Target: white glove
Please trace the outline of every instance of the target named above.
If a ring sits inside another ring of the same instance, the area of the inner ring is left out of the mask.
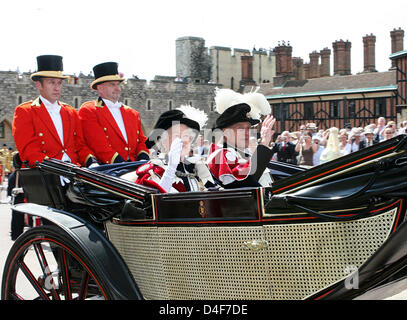
[[[176,138],[172,143],[168,155],[168,166],[172,168],[176,168],[180,162],[181,154],[183,145],[181,140],[180,138]]]
[[[169,192],[171,188],[175,178],[175,174],[176,170],[177,167],[180,162],[181,154],[183,145],[181,140],[180,138],[176,138],[172,143],[168,155],[168,166],[163,175],[159,183],[162,188],[167,192]]]
[[[67,178],[63,176],[60,176],[60,182],[62,186],[65,186],[65,184],[69,184],[70,182],[71,181]]]

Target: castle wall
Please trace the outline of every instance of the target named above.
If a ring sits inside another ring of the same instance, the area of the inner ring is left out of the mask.
[[[266,82],[272,82],[274,77],[276,76],[276,70],[275,55],[271,53],[267,54],[266,52],[262,51],[254,51],[253,54],[254,58],[253,65],[253,80],[258,84]]]
[[[210,55],[212,63],[212,70],[211,81],[217,83],[222,83],[225,88],[232,88],[232,86],[235,91],[239,86],[239,82],[242,78],[241,63],[241,56],[245,54],[250,55],[249,51],[246,52],[238,51],[233,55],[231,49],[226,47],[210,47]]]
[[[243,49],[232,49],[228,47],[221,47],[215,46],[210,48],[210,56],[212,63],[212,72],[211,81],[213,82],[222,84],[224,88],[229,88],[235,90],[239,90],[239,84],[242,79],[242,73],[241,56],[250,56],[252,54],[249,50]],[[262,83],[265,80],[271,82],[276,73],[275,56],[272,52],[268,54],[264,51],[253,51],[253,76],[253,80],[258,84]]]

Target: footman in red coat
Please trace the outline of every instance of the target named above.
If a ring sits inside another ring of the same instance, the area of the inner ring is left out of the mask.
[[[88,145],[93,149],[100,164],[106,164],[149,159],[149,151],[145,144],[146,138],[143,133],[141,121],[139,113],[130,107],[123,104],[119,101],[121,90],[121,82],[125,80],[118,74],[118,64],[114,62],[108,62],[97,65],[93,68],[95,79],[91,84],[91,88],[99,93],[99,98],[93,101],[89,101],[84,103],[79,110],[79,114],[83,127],[85,139]]]
[[[36,88],[39,90],[40,96],[33,100],[22,104],[16,107],[12,125],[12,129],[13,135],[20,158],[26,164],[33,167],[37,162],[42,162],[44,159],[53,158],[71,162],[83,166],[89,166],[97,162],[93,155],[93,151],[87,146],[83,137],[82,128],[76,110],[67,104],[59,101],[63,80],[69,77],[62,74],[62,57],[53,55],[45,55],[37,57],[38,71],[32,74],[31,78],[35,83]]]

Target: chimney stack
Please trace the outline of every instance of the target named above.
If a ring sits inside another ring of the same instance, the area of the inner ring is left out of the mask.
[[[363,37],[364,51],[364,68],[363,72],[377,72],[376,68],[375,67],[375,46],[376,38],[372,33],[371,35],[367,35]]]
[[[309,78],[319,78],[319,59],[320,55],[317,51],[313,51],[313,52],[309,54],[310,61],[309,66]]]
[[[305,63],[303,64],[304,80],[309,79],[310,69],[310,65],[309,63]]]
[[[321,58],[320,75],[322,77],[330,76],[330,62],[331,50],[327,48],[324,48],[324,49],[320,51]]]
[[[351,42],[347,41],[345,43],[345,74],[347,75],[351,75]]]
[[[404,31],[399,26],[399,29],[392,29],[394,30],[390,32],[391,38],[391,52],[392,54],[400,51],[403,51]],[[395,60],[392,60],[392,67],[395,67]]]
[[[292,75],[292,47],[288,44],[287,46],[284,41],[282,45],[279,44],[274,50],[276,58],[276,75],[279,76],[283,76]]]
[[[253,56],[241,56],[242,77],[240,84],[241,85],[255,85],[255,81],[253,79]]]
[[[351,73],[351,43],[348,41],[343,41],[342,39],[333,43],[334,57],[334,75],[350,75]]]
[[[297,80],[305,80],[304,74],[303,59],[302,59],[299,57],[294,57],[292,58],[293,68],[293,77]]]

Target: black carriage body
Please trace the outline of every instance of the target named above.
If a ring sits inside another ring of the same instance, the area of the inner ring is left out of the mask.
[[[63,175],[75,181],[77,190],[71,189],[68,197],[72,211],[95,210],[94,215],[102,219],[107,238],[121,257],[111,262],[125,265],[121,270],[128,270],[135,281],[135,295],[148,299],[353,299],[380,285],[403,278],[407,246],[404,232],[407,190],[405,136],[400,136],[391,140],[308,170],[272,162],[270,168],[277,178],[272,188],[247,188],[207,192],[159,194],[155,190],[134,185],[111,176],[53,161],[44,161],[39,170]],[[349,280],[358,275],[358,286],[349,287]],[[20,205],[18,210],[34,212]],[[106,212],[98,216],[96,212],[102,208]],[[75,200],[74,194],[81,195],[82,200]],[[45,219],[59,220],[49,215]]]

